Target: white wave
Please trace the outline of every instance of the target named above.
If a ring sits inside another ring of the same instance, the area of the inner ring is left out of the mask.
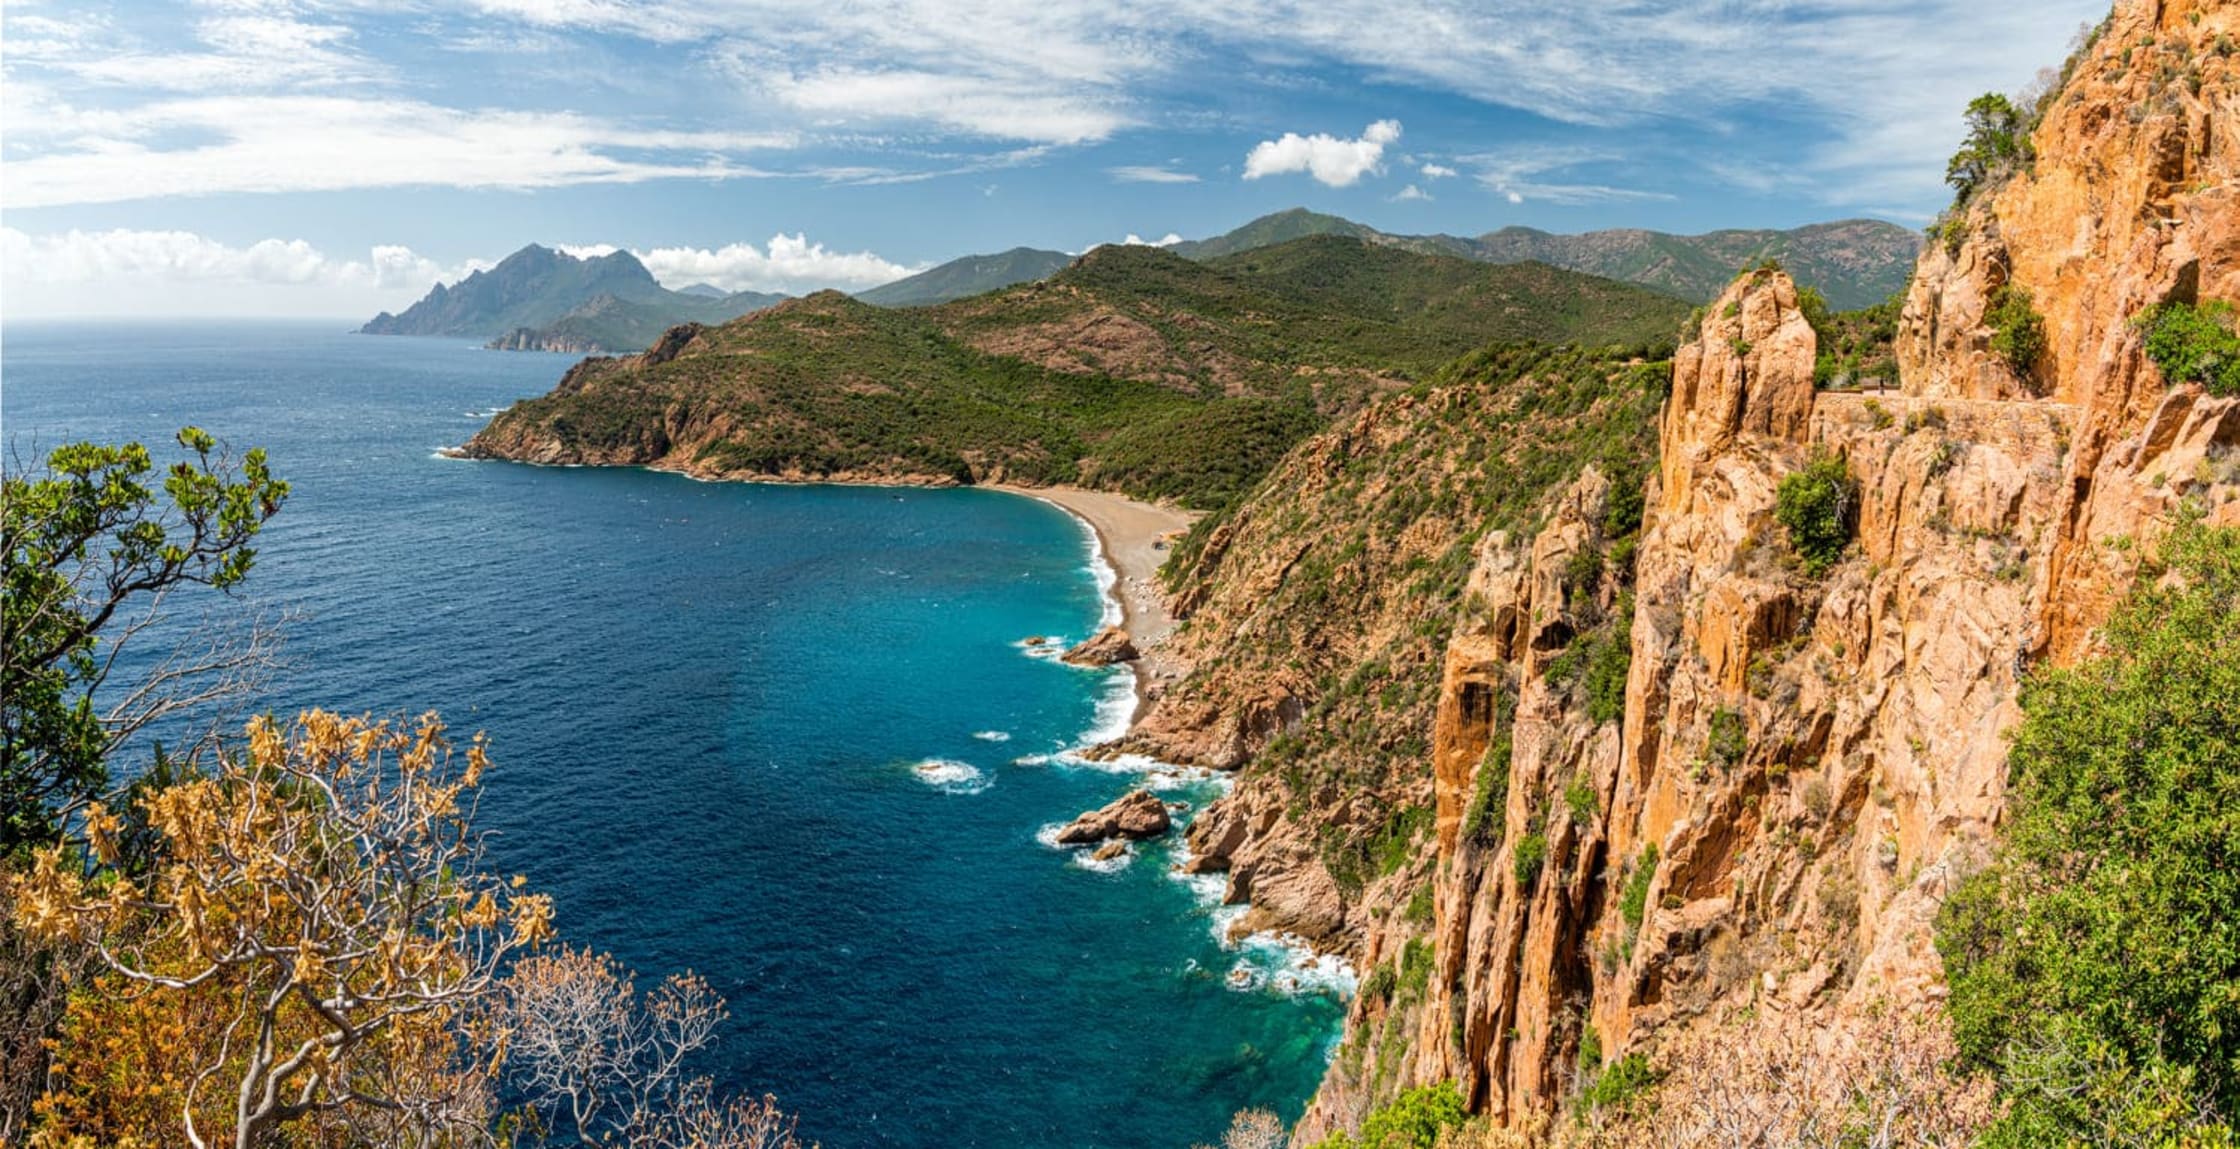
[[[1077,851],[1071,859],[1071,864],[1080,869],[1098,873],[1114,873],[1126,868],[1136,858],[1134,849],[1124,848],[1121,852],[1112,857],[1101,860],[1095,857],[1093,851],[1085,850]]]
[[[985,742],[996,743],[1008,742],[1012,736],[1007,732],[998,730],[983,730],[972,733],[974,738]]]
[[[1035,835],[1036,841],[1046,848],[1057,850],[1069,850],[1075,848],[1058,842],[1058,836],[1069,823],[1058,822],[1048,824],[1040,828]]]
[[[923,782],[949,793],[970,794],[979,793],[993,784],[980,770],[969,764],[949,759],[929,758],[912,767],[912,773]]]

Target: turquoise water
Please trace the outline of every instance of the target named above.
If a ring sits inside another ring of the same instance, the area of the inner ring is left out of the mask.
[[[613,952],[648,975],[696,968],[731,1000],[734,1016],[706,1069],[732,1088],[774,1093],[826,1147],[1177,1148],[1215,1137],[1234,1108],[1266,1104],[1294,1116],[1321,1073],[1344,1006],[1334,990],[1228,986],[1238,964],[1273,972],[1288,957],[1273,946],[1223,950],[1206,892],[1171,877],[1163,847],[1102,873],[1038,842],[1037,834],[1142,780],[1048,758],[1116,715],[1126,681],[1026,655],[1022,636],[1087,634],[1103,612],[1084,529],[1054,507],[994,492],[720,485],[637,471],[553,469],[439,459],[492,409],[548,389],[567,359],[480,351],[460,342],[361,337],[302,325],[9,326],[0,349],[0,419],[18,451],[79,439],[159,441],[190,421],[237,445],[263,445],[296,494],[265,535],[247,602],[287,613],[289,672],[267,704],[395,714],[440,709],[458,731],[488,730],[495,762],[481,810],[499,863],[555,895],[564,937]],[[1181,783],[1167,796],[1200,804],[1214,793],[1204,781]]]

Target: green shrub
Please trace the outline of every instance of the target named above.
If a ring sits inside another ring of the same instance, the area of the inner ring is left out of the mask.
[[[1655,876],[1659,860],[1659,847],[1653,842],[1644,847],[1625,883],[1621,894],[1619,906],[1622,918],[1630,929],[1638,929],[1645,919],[1648,893]]]
[[[1745,756],[1748,748],[1746,723],[1742,715],[1731,709],[1720,709],[1711,713],[1705,753],[1714,762],[1724,769],[1731,769],[1740,763]]]
[[[1358,1137],[1341,1133],[1321,1141],[1317,1149],[1434,1149],[1443,1134],[1464,1124],[1468,1117],[1459,1089],[1451,1081],[1407,1090],[1387,1104],[1372,1111],[1364,1121]]]
[[[1949,1006],[1963,1064],[1992,1072],[2010,1105],[1986,1144],[2196,1144],[2184,1135],[2240,1111],[2240,863],[2240,657],[2240,531],[2203,529],[2197,520],[2181,524],[2163,543],[2164,569],[2149,567],[2104,631],[2107,654],[2068,668],[2042,670],[2023,689],[2024,718],[2011,739],[2008,819],[1991,865],[1960,884],[1939,915],[1936,940],[1952,986]]]
[[[1380,963],[1361,984],[1360,993],[1365,1000],[1371,1000],[1388,1002],[1392,999],[1397,983],[1397,975],[1391,965]]]
[[[1411,938],[1404,946],[1400,959],[1397,979],[1401,992],[1419,998],[1427,987],[1434,960],[1433,947],[1428,940],[1421,938]]]
[[[1536,829],[1519,839],[1514,856],[1514,874],[1520,888],[1529,889],[1535,882],[1545,863],[1547,852],[1547,841],[1544,831]]]
[[[1582,676],[1589,719],[1598,724],[1616,721],[1623,717],[1631,659],[1631,635],[1634,598],[1630,591],[1620,595],[1614,616],[1598,636],[1584,661]]]
[[[1428,881],[1416,890],[1405,907],[1403,913],[1404,919],[1415,924],[1424,924],[1429,922],[1435,914],[1435,887]]]
[[[1573,778],[1565,791],[1565,802],[1574,823],[1584,823],[1592,819],[1599,810],[1599,799],[1590,777],[1583,772]]]
[[[2032,297],[2028,290],[2006,283],[1993,292],[1985,318],[1993,333],[1989,342],[1990,351],[2019,376],[2027,378],[2045,351],[2047,344],[2044,321],[2035,309]]]
[[[1778,486],[1776,517],[1784,527],[1808,577],[1821,577],[1840,560],[1851,540],[1855,524],[1856,485],[1843,458],[1822,450],[1802,469],[1783,478]]]
[[[2193,382],[2220,396],[2240,395],[2240,334],[2235,334],[2235,310],[2230,302],[2214,301],[2198,306],[2174,302],[2152,309],[2137,320],[2146,332],[2145,351],[2171,386]]]
[[[1637,1052],[1628,1054],[1603,1068],[1582,1090],[1577,1100],[1577,1111],[1581,1116],[1594,1111],[1609,1108],[1629,1111],[1662,1080],[1663,1075],[1652,1068],[1644,1055]]]

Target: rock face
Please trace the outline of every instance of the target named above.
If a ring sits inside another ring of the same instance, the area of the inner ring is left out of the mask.
[[[1140,654],[1127,631],[1117,626],[1103,628],[1098,634],[1066,651],[1061,657],[1061,661],[1078,666],[1106,666],[1138,660]]]
[[[1155,794],[1138,789],[1102,808],[1082,815],[1059,832],[1056,839],[1060,845],[1090,845],[1116,839],[1139,840],[1158,837],[1171,829],[1171,818],[1165,805]]]
[[[1326,925],[1325,942],[1372,966],[1431,949],[1421,991],[1355,1001],[1343,1052],[1294,1137],[1309,1144],[1407,1085],[1457,1079],[1473,1109],[1514,1123],[1559,1107],[1578,1086],[1577,1051],[1590,1025],[1607,1060],[1741,1024],[1841,1032],[1886,1007],[1934,1013],[1945,991],[1932,925],[1947,889],[1985,855],[2004,809],[2006,740],[2029,667],[2078,659],[2178,514],[2240,525],[2240,400],[2169,385],[2143,356],[2136,316],[2162,302],[2240,298],[2240,55],[2240,3],[2126,0],[2037,129],[2035,166],[1975,198],[1957,245],[1924,251],[1899,324],[1899,390],[1874,396],[1813,391],[1816,339],[1786,274],[1755,272],[1729,286],[1676,357],[1628,578],[1580,579],[1616,560],[1609,525],[1621,485],[1591,466],[1546,500],[1532,530],[1485,529],[1472,553],[1464,601],[1435,666],[1407,670],[1436,684],[1435,714],[1418,769],[1434,806],[1423,860],[1357,894],[1317,888],[1313,832],[1357,818],[1360,789],[1297,787],[1302,767],[1259,768],[1283,722],[1266,718],[1275,690],[1310,724],[1332,698],[1330,683],[1259,676],[1254,691],[1184,691],[1200,711],[1164,719],[1245,767],[1236,790],[1192,826],[1193,867],[1226,869],[1255,902]],[[1841,458],[1855,482],[1856,547],[1821,578],[1804,574],[1775,516],[1780,482],[1819,453]],[[2048,349],[2025,373],[1993,354],[1988,302],[2008,286],[2027,291],[2044,319]],[[1606,613],[1624,616],[1623,694],[1602,707],[1574,684],[1580,643],[1613,640]],[[1395,911],[1428,882],[1428,920]],[[1268,587],[1245,587],[1240,602],[1276,602]],[[1244,624],[1281,633],[1285,620],[1260,616]],[[1397,770],[1380,792],[1404,792],[1409,774]]]

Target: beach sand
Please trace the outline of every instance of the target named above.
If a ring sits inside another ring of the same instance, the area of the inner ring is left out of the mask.
[[[1138,718],[1153,686],[1179,670],[1163,650],[1175,624],[1155,576],[1168,556],[1173,533],[1185,530],[1199,515],[1195,512],[1143,503],[1114,493],[1067,487],[1005,487],[998,488],[1045,501],[1067,510],[1091,525],[1107,562],[1116,573],[1115,591],[1123,611],[1122,625],[1144,656],[1135,669]]]

